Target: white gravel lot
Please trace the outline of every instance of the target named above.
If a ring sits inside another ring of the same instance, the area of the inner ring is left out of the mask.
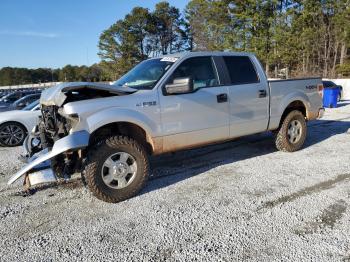
[[[20,184],[9,187],[5,184],[9,178],[22,164],[16,159],[22,148],[0,149],[0,261],[231,261],[235,260],[264,261],[350,261],[350,187],[350,137],[348,131],[350,127],[350,104],[343,102],[339,108],[328,110],[324,119],[309,123],[307,142],[303,150],[293,153],[283,153],[275,150],[272,138],[269,134],[251,136],[227,143],[168,155],[152,159],[152,176],[146,188],[136,197],[118,204],[108,204],[93,198],[80,181],[56,187],[40,188],[32,196],[23,196]]]

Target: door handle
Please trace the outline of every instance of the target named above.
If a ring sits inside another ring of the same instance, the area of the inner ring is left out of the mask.
[[[228,97],[226,93],[221,94],[217,95],[217,102],[220,103],[227,102],[228,101]]]
[[[268,96],[267,95],[267,93],[265,89],[263,90],[259,90],[258,93],[259,93],[258,97],[261,98]]]

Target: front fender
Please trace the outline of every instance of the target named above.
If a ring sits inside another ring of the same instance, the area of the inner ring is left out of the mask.
[[[145,115],[140,112],[133,110],[122,108],[109,108],[98,112],[86,118],[86,123],[87,127],[90,133],[92,133],[99,128],[103,126],[111,123],[120,122],[127,122],[135,124],[139,126],[146,131],[146,133],[152,137],[156,136],[160,132],[160,128],[157,123]]]
[[[14,175],[12,176],[8,182],[8,186],[13,183],[21,177],[27,173],[40,164],[56,156],[69,150],[75,150],[87,147],[89,142],[89,135],[88,131],[83,130],[71,134],[63,138],[56,141],[51,151],[49,151],[46,153],[39,154],[38,157],[33,159],[33,161],[28,164],[19,171]]]

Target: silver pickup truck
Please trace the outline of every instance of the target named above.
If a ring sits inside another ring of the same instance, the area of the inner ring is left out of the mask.
[[[148,59],[140,63],[133,69],[111,85],[92,83],[64,83],[44,91],[40,99],[42,115],[38,125],[27,140],[26,147],[29,152],[28,164],[10,179],[9,185],[21,177],[25,177],[25,183],[28,187],[45,182],[52,182],[58,179],[69,179],[72,174],[81,173],[89,188],[96,197],[106,202],[118,202],[132,197],[144,186],[149,174],[149,155],[154,155],[207,145],[247,135],[268,131],[272,131],[275,136],[275,143],[278,150],[290,152],[296,151],[303,146],[307,133],[306,121],[321,118],[324,111],[321,100],[323,86],[320,78],[268,81],[258,60],[252,53],[214,52],[189,52]]]

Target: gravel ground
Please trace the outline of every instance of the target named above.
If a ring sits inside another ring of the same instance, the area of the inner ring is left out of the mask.
[[[308,138],[304,149],[294,153],[277,152],[273,145],[272,135],[267,134],[250,136],[232,142],[164,156],[152,159],[152,177],[143,192],[130,200],[117,204],[107,204],[92,197],[79,180],[64,185],[40,188],[31,196],[24,195],[19,184],[10,187],[6,186],[6,181],[21,165],[17,158],[22,148],[0,149],[0,261],[7,261],[113,261],[228,261],[237,260],[260,261],[306,261],[350,261],[350,187],[350,142],[348,130],[350,126],[350,104],[343,102],[338,109],[327,110],[324,119],[309,123]]]

